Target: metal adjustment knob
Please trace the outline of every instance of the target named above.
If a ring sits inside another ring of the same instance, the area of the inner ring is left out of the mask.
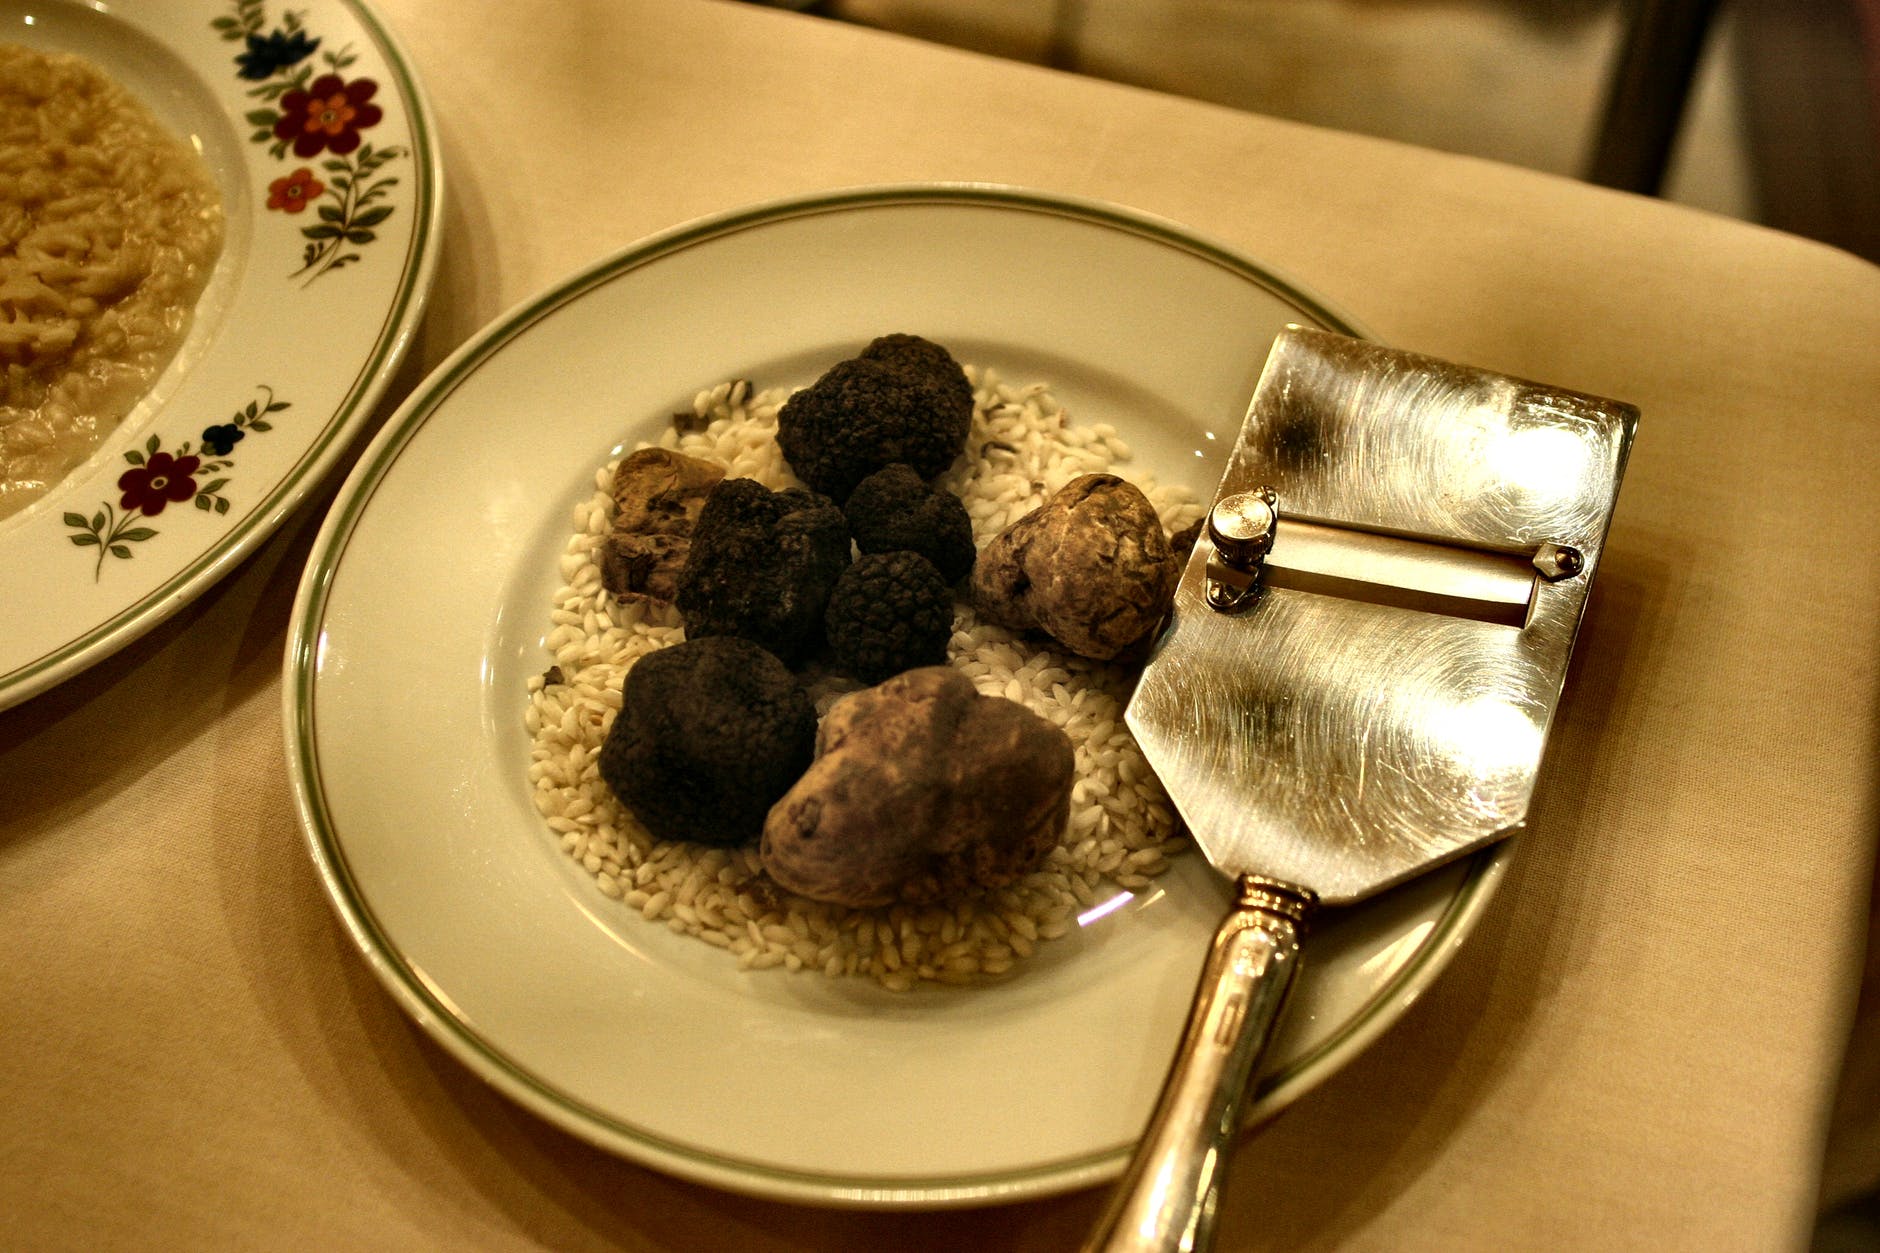
[[[1236,612],[1248,607],[1258,596],[1260,566],[1274,544],[1279,518],[1276,492],[1269,486],[1230,495],[1217,500],[1207,518],[1207,536],[1214,550],[1208,561],[1206,594],[1209,605],[1220,612]]]

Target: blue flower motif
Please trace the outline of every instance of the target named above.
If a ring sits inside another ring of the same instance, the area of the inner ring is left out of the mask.
[[[245,438],[245,432],[233,423],[213,425],[207,428],[201,433],[201,443],[204,450],[213,456],[224,456],[230,453],[236,444]]]
[[[320,43],[320,39],[311,39],[302,31],[286,32],[277,30],[265,36],[252,34],[246,37],[247,51],[236,56],[240,77],[251,80],[260,81],[311,56]]]

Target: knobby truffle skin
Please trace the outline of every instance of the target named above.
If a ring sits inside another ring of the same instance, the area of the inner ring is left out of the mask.
[[[1014,522],[990,542],[973,568],[972,603],[985,619],[1010,628],[1043,630],[1075,653],[1101,661],[1116,658],[1155,627],[1167,613],[1181,569],[1152,505],[1135,486],[1111,474],[1093,474],[1074,479],[1039,508]]]
[[[689,639],[732,634],[753,641],[792,665],[821,641],[823,612],[829,593],[850,559],[850,540],[842,514],[827,498],[799,488],[773,493],[755,480],[739,478],[722,481],[706,501],[695,524],[686,561],[678,579],[676,601]]]
[[[972,404],[970,389],[964,396],[929,374],[873,359],[852,358],[836,364],[812,385],[793,394],[778,411],[777,443],[793,471],[812,489],[844,502],[858,483],[872,472],[897,461],[909,464],[923,479],[932,479],[947,469],[963,449],[971,426]]]
[[[875,338],[859,355],[862,359],[873,360],[899,370],[926,375],[944,390],[955,397],[955,403],[963,402],[970,408],[973,397],[971,384],[956,359],[941,345],[916,335],[897,333]]]
[[[929,560],[914,551],[862,555],[842,574],[828,600],[824,624],[836,670],[876,684],[905,670],[944,663],[954,618],[951,587]]]
[[[757,645],[732,636],[689,640],[643,657],[629,671],[623,685],[623,703],[603,744],[597,764],[603,780],[656,838],[724,845],[747,843],[759,835],[768,811],[801,775],[813,758],[817,719],[811,698],[781,661]]]
[[[765,821],[760,854],[767,873],[785,889],[813,899],[860,908],[896,903],[926,904],[1012,883],[1039,867],[1065,831],[1074,779],[1074,752],[1065,732],[1012,700],[979,694],[970,678],[946,666],[913,670],[841,700],[825,717],[817,737],[817,760],[773,808]]]
[[[961,499],[945,489],[927,484],[912,468],[898,462],[873,473],[859,483],[842,509],[858,548],[863,554],[905,550],[919,553],[930,560],[949,584],[957,582],[971,570],[976,555],[970,517]]]

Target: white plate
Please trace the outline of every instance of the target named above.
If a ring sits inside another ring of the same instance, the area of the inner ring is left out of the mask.
[[[227,222],[224,248],[179,355],[142,403],[90,458],[35,504],[0,523],[0,707],[17,703],[104,658],[157,624],[233,569],[307,496],[360,432],[408,346],[431,283],[440,235],[441,179],[432,121],[404,57],[371,10],[349,0],[183,0],[110,6],[58,0],[0,0],[0,40],[84,56],[123,83],[173,131],[197,144],[221,190]],[[358,104],[344,153],[277,151],[272,123],[300,100],[291,94],[331,73]],[[191,479],[195,494],[152,515],[118,480],[157,452],[197,458],[171,467]],[[305,169],[303,206],[270,190]],[[234,427],[240,440],[203,439],[211,427]],[[308,266],[308,249],[326,249]]]
[[[1051,380],[1080,422],[1114,422],[1158,476],[1210,494],[1273,337],[1287,320],[1349,325],[1272,273],[1171,225],[1108,207],[989,187],[863,189],[753,209],[675,230],[606,260],[505,316],[439,367],[373,443],[345,486],[315,546],[294,613],[284,701],[292,781],[309,844],[332,900],[378,975],[417,1021],[488,1082],[554,1122],[616,1152],[687,1177],[762,1195],[849,1205],[942,1205],[1036,1196],[1115,1175],[1159,1087],[1209,937],[1227,905],[1226,887],[1196,856],[1183,857],[1151,892],[1054,943],[997,986],[890,994],[860,980],[737,970],[727,955],[605,899],[560,851],[533,809],[526,777],[525,682],[549,663],[542,642],[571,510],[614,447],[654,435],[700,386],[738,376],[766,385],[803,383],[880,332],[917,331],[1014,380]],[[1324,1077],[1395,1018],[1434,976],[1492,892],[1501,864],[1491,852],[1329,922],[1309,940],[1307,966],[1253,1117],[1264,1117]]]

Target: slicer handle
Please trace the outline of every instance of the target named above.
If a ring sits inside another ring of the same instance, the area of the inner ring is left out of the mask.
[[[1310,891],[1246,874],[1239,880],[1237,904],[1217,930],[1169,1073],[1142,1138],[1103,1217],[1085,1248],[1086,1253],[1197,1253],[1211,1244],[1217,1202],[1231,1148],[1240,1128],[1240,1109],[1256,1062],[1271,1035],[1298,966],[1300,933],[1316,901]]]

